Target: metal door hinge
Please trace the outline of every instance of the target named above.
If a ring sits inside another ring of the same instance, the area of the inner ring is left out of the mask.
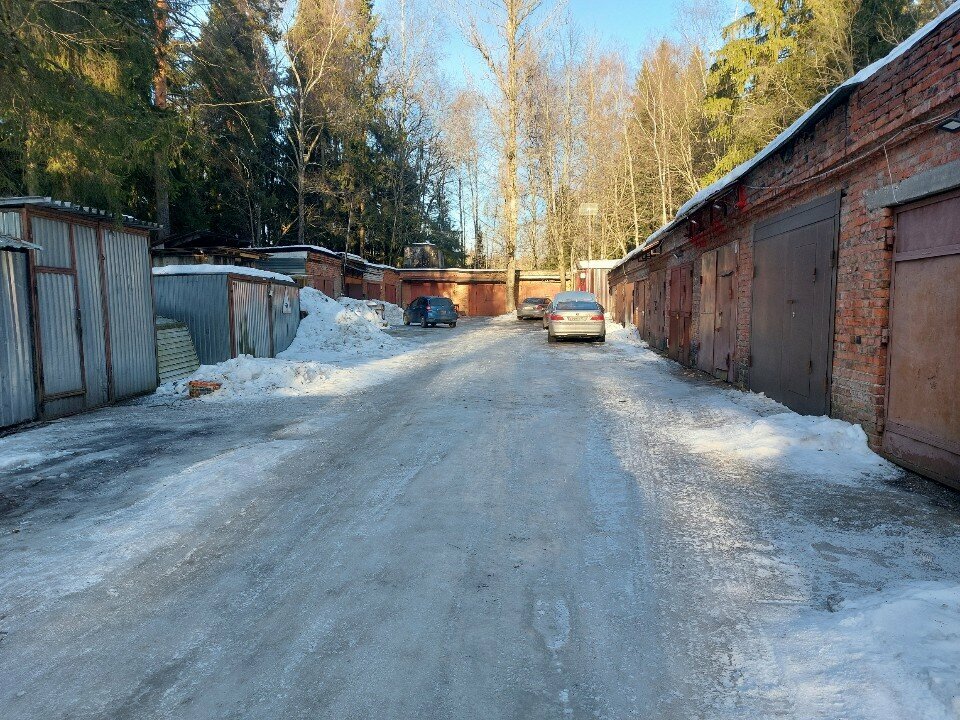
[[[889,345],[889,329],[884,327],[881,331],[880,339],[881,345]]]

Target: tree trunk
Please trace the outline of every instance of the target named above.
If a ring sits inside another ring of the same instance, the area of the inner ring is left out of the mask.
[[[169,11],[169,0],[155,0],[154,17],[156,34],[155,55],[155,66],[153,82],[154,100],[154,107],[163,114],[169,106],[168,97],[169,48],[167,40]],[[162,241],[169,237],[170,233],[169,161],[166,148],[158,148],[154,155],[154,165],[156,220],[159,225],[158,239]]]

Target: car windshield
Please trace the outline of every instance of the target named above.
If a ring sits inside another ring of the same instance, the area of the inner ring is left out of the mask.
[[[427,302],[431,307],[442,308],[447,308],[452,307],[452,302],[450,299],[441,297],[437,297],[433,298],[429,298]]]
[[[555,310],[581,311],[600,311],[600,306],[596,302],[588,301],[561,301],[556,303]]]
[[[544,304],[548,302],[548,298],[531,297],[533,298],[528,298],[523,301],[524,304]]]

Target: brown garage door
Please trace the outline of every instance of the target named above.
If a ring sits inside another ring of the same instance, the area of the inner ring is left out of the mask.
[[[667,313],[666,270],[659,270],[649,275],[649,288],[650,298],[648,306],[649,316],[647,322],[648,335],[647,340],[651,347],[661,350],[666,349],[667,333],[666,321]]]
[[[750,385],[752,390],[764,393],[801,414],[828,415],[835,278],[834,262],[837,238],[840,195],[836,193],[804,205],[756,225],[754,239],[754,270],[751,345]]]
[[[900,463],[960,488],[960,192],[952,192],[898,209],[891,309],[886,423],[883,439],[883,449]]]
[[[670,272],[668,352],[670,357],[684,364],[689,364],[691,311],[692,307],[692,290],[691,285],[692,265],[688,264],[683,266],[672,268]]]
[[[733,383],[733,356],[736,339],[736,278],[737,256],[735,244],[730,244],[706,253],[701,257],[701,293],[699,326],[700,340],[697,367],[719,378]]]

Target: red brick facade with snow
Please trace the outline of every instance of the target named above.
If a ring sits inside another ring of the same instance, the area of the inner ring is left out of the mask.
[[[670,340],[655,331],[668,307],[670,269],[693,264],[688,356],[677,354],[695,367],[700,333],[701,258],[709,251],[726,245],[736,249],[736,341],[732,359],[734,383],[750,388],[753,313],[754,234],[758,224],[818,198],[841,192],[835,275],[835,304],[829,382],[829,414],[862,425],[875,449],[880,446],[884,423],[894,227],[892,202],[871,201],[871,195],[924,173],[960,160],[960,136],[937,128],[943,118],[960,112],[960,16],[952,16],[903,55],[893,60],[805,126],[799,135],[688,216],[695,222],[684,222],[664,236],[658,246],[628,260],[610,274],[618,319],[638,322],[645,337],[655,346],[665,347]],[[663,269],[668,287],[660,303],[651,294],[650,279]],[[645,297],[634,300],[634,293],[643,290]],[[949,184],[938,186],[938,191],[949,190]]]

